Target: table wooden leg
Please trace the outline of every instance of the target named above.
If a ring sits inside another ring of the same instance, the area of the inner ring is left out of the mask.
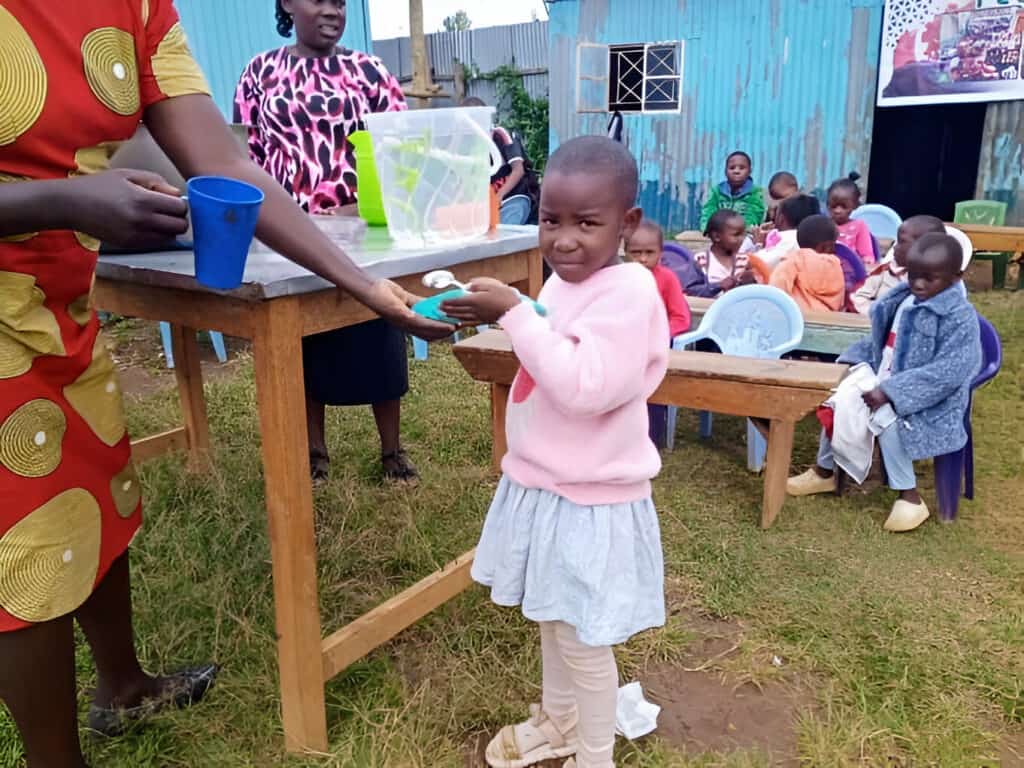
[[[302,323],[298,302],[277,300],[263,305],[254,336],[254,354],[272,563],[282,710],[286,747],[290,751],[326,751],[327,733],[316,564],[316,551],[301,348]]]
[[[201,471],[208,468],[210,443],[206,406],[203,389],[202,372],[196,330],[178,325],[172,325],[171,332],[172,347],[175,363],[175,370],[189,453],[188,467],[193,471]]]
[[[534,249],[528,256],[528,279],[527,292],[530,297],[536,299],[538,296],[543,285],[543,259],[539,249]]]
[[[510,386],[501,384],[491,384],[492,434],[493,438],[492,451],[492,464],[495,471],[500,472],[502,460],[508,449],[505,427],[507,404],[510,393]]]
[[[782,508],[786,495],[786,483],[788,479],[795,428],[794,422],[773,419],[770,424],[768,440],[767,456],[764,474],[764,494],[761,526],[766,529],[772,525]]]

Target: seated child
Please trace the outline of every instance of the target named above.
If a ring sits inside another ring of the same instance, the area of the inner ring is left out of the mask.
[[[910,217],[899,226],[896,242],[891,251],[891,258],[886,258],[870,272],[865,282],[851,297],[857,312],[867,315],[874,303],[906,279],[906,259],[911,247],[918,238],[926,234],[943,234],[947,231],[942,221],[936,217],[925,215]]]
[[[768,207],[765,218],[765,222],[754,232],[756,244],[760,248],[771,247],[777,243],[779,237],[775,223],[778,208],[783,201],[800,193],[798,182],[795,176],[791,173],[783,171],[776,173],[772,176],[768,186]]]
[[[963,252],[955,239],[945,234],[927,234],[916,240],[907,257],[908,282],[898,284],[871,309],[872,336],[856,343],[838,359],[849,364],[867,362],[875,373],[880,385],[863,394],[863,400],[873,414],[889,404],[897,417],[877,436],[890,487],[900,493],[884,528],[896,532],[915,530],[930,514],[918,491],[912,462],[956,451],[965,445],[964,415],[970,400],[970,385],[983,360],[977,314],[959,286]],[[816,466],[787,481],[787,492],[795,497],[833,491],[835,465],[830,442],[823,432]]]
[[[442,305],[444,312],[470,324],[501,322],[520,364],[507,407],[508,452],[502,464],[504,474],[485,520],[472,571],[473,579],[491,588],[492,601],[503,606],[520,606],[525,617],[539,624],[543,679],[541,704],[527,720],[502,728],[485,750],[490,766],[525,766],[555,759],[585,768],[613,766],[618,678],[613,646],[648,628],[665,624],[663,555],[650,481],[660,470],[659,454],[648,437],[647,402],[666,374],[670,331],[652,273],[640,265],[620,262],[619,241],[632,237],[643,214],[634,206],[638,190],[637,162],[623,145],[605,137],[586,136],[563,143],[549,159],[541,191],[539,248],[554,271],[538,298],[551,312],[543,318],[512,289],[492,279],[473,280],[469,295]]]
[[[712,189],[703,207],[700,222],[701,231],[706,228],[713,214],[722,209],[734,210],[744,219],[746,227],[760,227],[765,214],[765,203],[762,189],[754,185],[751,178],[752,164],[750,157],[745,152],[737,151],[728,156],[726,163],[726,180]]]
[[[800,225],[797,231],[799,249],[786,255],[772,273],[770,284],[784,291],[794,299],[803,312],[826,311],[840,311],[845,303],[845,278],[840,260],[834,254],[838,230],[832,220],[822,214],[806,218]]]
[[[851,213],[861,205],[861,192],[856,182],[860,175],[852,173],[847,177],[836,181],[828,188],[828,210],[839,231],[839,242],[853,250],[867,267],[874,265],[876,260],[873,240],[870,230],[865,222],[851,219]]]
[[[748,256],[740,251],[746,236],[746,225],[739,213],[728,209],[716,211],[711,217],[703,234],[712,242],[709,250],[695,255],[695,268],[685,287],[686,295],[713,298],[737,286],[757,282],[750,269]]]
[[[820,213],[820,204],[816,198],[810,195],[798,194],[783,201],[778,210],[775,221],[779,236],[777,241],[771,246],[758,251],[755,255],[765,266],[768,271],[774,270],[784,255],[799,248],[797,240],[797,228],[807,218]]]
[[[691,322],[691,313],[679,280],[671,270],[660,264],[664,245],[663,233],[659,225],[648,219],[643,219],[626,243],[626,253],[630,260],[643,266],[652,272],[667,313],[671,337],[675,337],[689,330]]]

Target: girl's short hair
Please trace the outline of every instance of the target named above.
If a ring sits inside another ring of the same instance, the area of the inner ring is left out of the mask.
[[[741,157],[745,159],[750,167],[752,168],[752,160],[749,154],[744,151],[738,150],[731,153],[727,156],[726,163],[728,164],[729,161],[735,157]]]
[[[294,26],[294,22],[291,16],[285,12],[282,4],[282,0],[276,0],[276,16],[277,30],[280,35],[284,37],[290,37]]]
[[[727,226],[729,221],[735,218],[744,219],[737,211],[728,208],[716,211],[710,218],[703,233],[705,237],[710,238],[713,233],[721,233]]]
[[[854,171],[846,177],[834,181],[829,187],[827,193],[829,197],[835,192],[846,192],[852,194],[858,201],[861,197],[862,193],[856,182],[860,179],[860,174]]]
[[[805,194],[799,194],[784,201],[780,206],[779,211],[792,228],[797,229],[804,220],[821,212],[819,201],[816,197]]]

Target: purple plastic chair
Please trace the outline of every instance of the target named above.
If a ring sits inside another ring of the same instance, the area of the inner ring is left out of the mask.
[[[961,493],[968,499],[974,499],[974,465],[971,414],[974,391],[994,378],[1001,368],[1002,358],[1001,340],[995,328],[979,313],[983,359],[981,370],[971,384],[971,401],[965,414],[964,423],[967,435],[967,442],[961,450],[934,458],[935,487],[938,499],[940,519],[944,522],[952,522],[957,518],[959,500]]]
[[[848,296],[863,284],[867,277],[867,270],[859,256],[848,246],[837,242],[835,246],[835,255],[840,259],[843,268],[846,290]]]

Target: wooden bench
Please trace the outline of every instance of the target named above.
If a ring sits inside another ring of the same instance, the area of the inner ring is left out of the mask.
[[[761,524],[766,529],[773,524],[783,505],[796,423],[815,410],[831,393],[843,376],[847,366],[814,362],[765,360],[699,352],[671,352],[668,373],[650,402],[753,418],[768,421],[764,431],[768,442]],[[473,379],[491,384],[493,446],[492,460],[496,471],[506,451],[505,414],[510,388],[519,366],[506,333],[500,331],[489,331],[461,342],[453,347],[456,357]]]

